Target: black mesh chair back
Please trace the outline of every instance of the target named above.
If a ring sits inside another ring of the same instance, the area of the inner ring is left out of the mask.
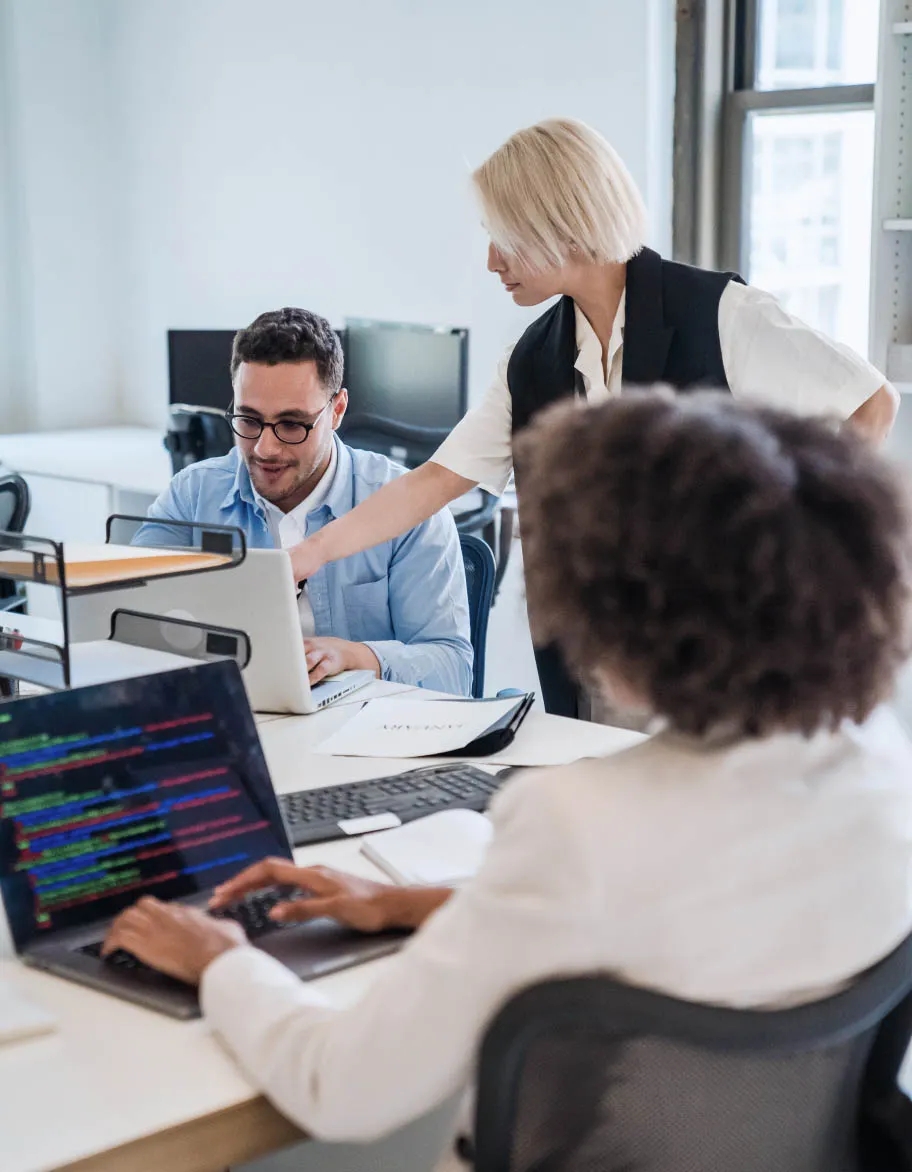
[[[17,474],[0,470],[0,532],[23,533],[30,511],[30,495],[27,482]],[[23,612],[26,599],[24,586],[10,579],[0,577],[0,610],[7,612]],[[17,694],[17,683],[7,676],[0,676],[0,700],[9,699]]]
[[[484,695],[485,657],[488,622],[494,593],[495,565],[493,553],[487,544],[479,538],[469,535],[460,535],[460,543],[465,568],[470,616],[471,639],[474,655],[472,696],[478,699]]]
[[[390,418],[368,413],[353,413],[345,415],[339,429],[340,438],[351,447],[378,452],[410,469],[416,467],[430,458],[449,433],[448,429],[422,427],[408,424]]]
[[[361,413],[344,416],[339,435],[348,446],[379,452],[410,469],[415,468],[429,459],[449,434],[449,429],[416,426],[373,414]],[[459,534],[483,533],[486,529],[491,539],[497,507],[497,496],[479,488],[479,505],[454,516]]]
[[[474,1147],[476,1172],[907,1172],[912,1166],[912,1107],[896,1083],[912,1029],[912,944],[908,941],[845,991],[819,1003],[780,1011],[741,1011],[690,1004],[592,976],[556,981],[524,990],[500,1011],[484,1039],[480,1059]]]
[[[170,424],[163,443],[171,455],[172,471],[175,474],[191,464],[228,453],[234,445],[234,435],[223,411],[207,407],[181,404],[174,404],[170,409]]]
[[[0,532],[23,533],[30,509],[30,495],[28,485],[22,477],[15,473],[0,471]],[[19,610],[24,599],[23,588],[10,579],[0,578],[0,610]]]
[[[23,533],[30,509],[30,496],[27,483],[22,477],[14,473],[0,471],[0,531]]]

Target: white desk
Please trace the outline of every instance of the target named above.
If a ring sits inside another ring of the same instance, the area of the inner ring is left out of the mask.
[[[118,426],[101,428],[0,435],[0,461],[23,473],[91,483],[110,484],[124,490],[156,495],[170,482],[172,461],[163,444],[163,429]]]
[[[9,980],[60,1018],[60,1029],[49,1036],[0,1047],[0,1169],[4,1172],[150,1172],[216,1172],[299,1140],[302,1135],[253,1088],[201,1022],[182,1023],[11,962],[0,962],[0,980]],[[312,753],[312,747],[357,710],[344,705],[312,716],[260,720],[258,728],[277,792],[373,776],[415,766],[416,762],[321,757]],[[356,1001],[381,970],[382,959],[320,980],[321,989],[340,1006]],[[322,861],[381,878],[359,852],[357,840],[344,840],[296,851],[298,862]],[[630,734],[618,729],[618,748],[630,744]],[[537,720],[557,719],[534,713]]]
[[[104,541],[104,522],[111,513],[144,514],[154,499],[167,485],[171,476],[171,459],[163,445],[163,430],[127,426],[64,431],[0,435],[0,462],[23,475],[29,485],[33,503],[27,531],[61,540],[80,541]]]

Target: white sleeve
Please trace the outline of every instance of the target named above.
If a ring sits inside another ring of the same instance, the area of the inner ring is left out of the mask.
[[[834,415],[846,420],[888,380],[848,347],[834,341],[785,311],[771,293],[730,281],[719,303],[719,332],[725,373],[734,396],[807,415]]]
[[[472,883],[452,896],[393,959],[359,1003],[340,1011],[327,1006],[318,993],[275,960],[249,946],[224,953],[205,971],[200,994],[205,1015],[251,1078],[286,1116],[320,1139],[365,1141],[386,1133],[425,1112],[471,1081],[477,1049],[487,1022],[511,993],[540,978],[592,965],[588,955],[573,962],[583,940],[590,947],[596,884],[579,860],[586,853],[574,848],[573,827],[579,824],[557,786],[543,787],[547,772],[511,783],[491,806],[496,833],[482,869]]]
[[[507,382],[507,370],[512,346],[498,364],[497,373],[481,402],[461,420],[430,459],[498,496],[504,491],[512,468],[512,403]]]

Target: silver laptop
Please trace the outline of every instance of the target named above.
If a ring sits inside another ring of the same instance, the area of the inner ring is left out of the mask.
[[[99,949],[114,916],[144,893],[205,907],[213,888],[250,864],[268,856],[293,857],[236,663],[224,660],[151,676],[22,699],[4,705],[0,719],[0,893],[17,953],[25,963],[182,1019],[199,1015],[196,990],[141,965],[128,953],[101,960]],[[236,905],[229,913],[247,927],[252,942],[307,980],[393,951],[401,945],[403,934],[361,935],[328,920],[281,927],[268,921],[268,907],[289,892],[271,892]]]
[[[243,675],[251,705],[256,711],[300,714],[316,712],[371,682],[376,677],[369,671],[347,671],[310,687],[289,554],[282,550],[249,550],[243,563],[230,569],[151,580],[144,586],[74,597],[69,600],[69,639],[77,642],[104,639],[110,635],[112,613],[119,608],[244,630],[250,638],[251,656]],[[176,644],[172,650],[179,654],[185,649]]]

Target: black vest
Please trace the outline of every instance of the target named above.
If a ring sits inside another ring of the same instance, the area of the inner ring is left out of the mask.
[[[626,298],[622,375],[624,386],[666,384],[680,391],[709,388],[729,389],[722,358],[718,326],[719,301],[730,280],[742,281],[736,274],[708,271],[664,260],[651,249],[644,249],[627,263]],[[507,379],[512,402],[512,425],[514,436],[544,407],[584,391],[574,365],[577,358],[575,308],[572,299],[565,296],[528,327],[514,348],[508,365]],[[549,713],[577,717],[579,693],[555,648],[536,648],[536,658],[544,704]],[[521,514],[522,478],[520,469],[517,474],[518,501]]]

